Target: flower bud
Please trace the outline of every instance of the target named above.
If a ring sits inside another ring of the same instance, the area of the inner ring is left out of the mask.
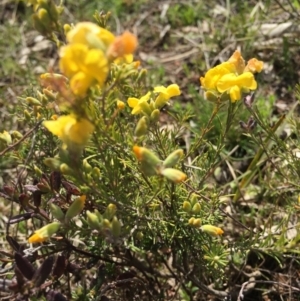
[[[142,110],[142,112],[148,116],[151,116],[152,111],[148,102],[147,101],[143,101],[139,103],[139,105]]]
[[[158,109],[154,109],[152,112],[150,117],[151,121],[156,122],[159,120],[160,112]]]
[[[61,163],[59,159],[53,158],[47,158],[43,160],[43,163],[47,166],[53,170],[59,170],[61,165]]]
[[[83,162],[83,168],[86,173],[90,173],[92,170],[92,166],[88,163],[87,159],[84,159]]]
[[[119,111],[120,111],[124,110],[125,106],[125,103],[123,101],[119,100],[117,100],[117,107]]]
[[[33,14],[32,16],[33,24],[36,30],[42,34],[45,35],[47,34],[48,30],[47,28],[40,19],[38,15],[39,14]]]
[[[26,97],[25,99],[28,104],[36,106],[40,106],[42,105],[40,101],[38,99],[31,97]]]
[[[182,149],[178,149],[173,152],[164,160],[163,165],[166,168],[172,167],[176,165],[182,158],[184,155],[184,153]]]
[[[65,217],[65,221],[67,222],[71,219],[80,214],[84,207],[86,199],[86,196],[84,195],[81,196],[76,198],[71,205],[67,211]]]
[[[6,143],[7,145],[12,143],[12,139],[10,134],[6,131],[5,130],[1,133],[0,134],[0,141],[2,141]]]
[[[192,207],[190,202],[188,201],[184,201],[182,206],[184,211],[188,213],[191,211]]]
[[[142,136],[146,134],[148,130],[148,118],[145,116],[143,116],[138,122],[136,127],[135,130],[134,135],[138,137]]]
[[[70,25],[68,24],[64,24],[63,27],[65,36],[66,35],[67,35],[70,30],[72,29]]]
[[[201,210],[201,207],[199,203],[196,203],[192,208],[192,213],[195,214],[199,214]]]
[[[203,225],[202,227],[201,225],[201,230],[206,233],[212,236],[219,236],[223,234],[224,232],[221,228],[210,225]]]
[[[147,73],[148,73],[147,69],[142,69],[139,73],[139,74],[136,80],[137,83],[143,83],[141,82],[145,81],[146,77],[147,77]]]
[[[87,222],[91,229],[94,229],[100,231],[102,227],[96,214],[91,212],[88,210],[86,211],[87,217]]]
[[[176,169],[170,168],[164,168],[160,173],[169,180],[173,182],[178,183],[185,181],[187,177],[184,173]]]
[[[111,223],[111,227],[112,233],[114,236],[115,237],[119,237],[121,232],[121,223],[119,221],[116,216],[114,216]]]
[[[31,119],[31,115],[28,110],[24,110],[24,116],[26,121],[30,121]]]
[[[33,166],[35,172],[37,176],[41,177],[43,173],[41,169],[39,169],[35,164],[34,167]]]
[[[199,218],[197,218],[193,220],[193,227],[199,228],[201,225],[201,219]]]
[[[48,12],[50,16],[51,20],[55,21],[56,23],[58,20],[59,15],[61,12],[61,8],[56,6],[54,2],[55,1],[49,1],[48,4]]]
[[[43,227],[36,231],[35,232],[28,240],[29,243],[37,243],[45,241],[47,239],[54,234],[59,230],[61,224],[58,222],[53,222]]]
[[[62,163],[59,168],[62,174],[67,175],[71,175],[73,174],[73,170],[65,163]]]
[[[49,206],[50,211],[54,218],[55,218],[61,222],[63,222],[65,218],[65,215],[60,207],[55,204],[51,203]]]
[[[109,220],[111,220],[115,214],[117,210],[116,205],[112,204],[109,204],[106,209],[104,215],[103,213],[103,217]]]
[[[99,168],[98,167],[94,167],[92,171],[92,176],[95,180],[99,180],[100,176],[101,178],[101,173]]]
[[[112,228],[111,227],[111,224],[109,220],[107,219],[103,219],[102,224],[103,228],[108,229]]]
[[[137,146],[133,146],[133,150],[138,161],[141,162],[141,168],[143,172],[146,176],[150,176],[158,174],[157,173],[158,167],[160,166],[161,162],[161,160],[152,152],[146,148]]]
[[[188,222],[189,225],[192,226],[193,226],[194,220],[195,222],[195,218],[193,217],[191,217]]]
[[[103,220],[103,217],[100,212],[96,209],[95,208],[94,212],[96,215],[100,223],[102,224]]]
[[[57,93],[55,93],[51,91],[48,89],[43,89],[44,96],[45,94],[46,96],[49,101],[52,101],[56,100],[57,96]]]
[[[14,139],[18,139],[18,140],[22,138],[24,136],[18,131],[13,131],[11,134],[12,138]]]
[[[192,207],[198,202],[198,195],[196,193],[192,193],[190,199],[190,200]]]
[[[50,17],[46,9],[42,8],[40,8],[37,13],[38,17],[40,21],[44,26],[44,27],[51,28],[52,22]]]

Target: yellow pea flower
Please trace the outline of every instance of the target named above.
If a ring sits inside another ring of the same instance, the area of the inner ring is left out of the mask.
[[[151,94],[149,91],[148,93],[141,97],[140,99],[132,97],[130,98],[128,98],[127,102],[130,108],[131,106],[132,110],[131,114],[135,115],[141,113],[145,107],[146,110],[147,108],[147,104],[149,107],[148,101],[150,98]],[[151,112],[150,113],[151,115]]]
[[[232,73],[226,74],[221,77],[218,81],[217,84],[217,88],[218,92],[222,93],[227,92],[230,96],[231,101],[234,102],[241,99],[241,94],[243,90],[255,90],[257,87],[257,83],[254,78],[254,75],[250,72],[246,72],[238,76]]]
[[[103,28],[102,28],[95,24],[90,22],[81,22],[76,24],[74,28],[70,30],[67,34],[67,41],[71,44],[82,44],[87,46],[90,48],[96,48],[105,51],[115,39],[115,36],[109,31]]]
[[[239,51],[235,51],[228,61],[220,64],[208,71],[204,77],[200,77],[200,83],[205,92],[206,99],[213,101],[221,101],[229,99],[234,103],[242,98],[242,93],[249,92],[249,90],[253,90],[257,89],[257,83],[254,78],[253,73],[262,71],[263,66],[263,62],[254,58],[248,61],[248,63],[245,67],[245,62]]]
[[[98,81],[99,85],[102,86],[106,80],[109,70],[108,61],[103,51],[99,49],[89,49],[88,46],[81,44],[73,44],[62,47],[60,51],[60,63],[59,63],[61,71],[70,79],[70,83],[71,89],[75,95],[84,95],[89,87],[93,84],[94,81]]]
[[[167,88],[163,86],[158,86],[154,88],[154,92],[159,94],[155,101],[155,108],[159,109],[163,107],[168,101],[171,97],[177,96],[181,94],[181,92],[179,86],[176,84],[172,84],[167,87]]]
[[[229,62],[225,62],[209,70],[208,71],[205,75],[205,77],[200,77],[200,82],[202,87],[206,90],[215,90],[218,82],[221,77],[227,74],[236,72],[235,71],[235,69],[234,64],[233,64]]]
[[[65,115],[67,116],[62,116],[55,120],[44,121],[44,126],[53,134],[59,137],[62,141],[68,145],[72,144],[82,145],[86,144],[90,136],[94,130],[94,125],[87,120],[83,118],[79,118],[73,115]]]
[[[61,224],[58,222],[53,222],[37,230],[28,240],[29,243],[38,243],[42,242],[46,240],[51,236],[56,233],[59,229]]]

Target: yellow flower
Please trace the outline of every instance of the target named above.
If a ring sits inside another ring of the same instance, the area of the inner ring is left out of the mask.
[[[114,35],[106,29],[102,28],[95,24],[90,22],[80,22],[72,29],[67,33],[67,41],[71,44],[80,44],[88,46],[90,48],[94,48],[101,49],[105,52],[115,39]]]
[[[257,89],[257,83],[255,80],[253,73],[261,71],[263,66],[263,62],[253,59],[250,60],[245,68],[245,62],[239,51],[235,51],[234,53],[227,62],[222,63],[208,71],[205,76],[200,78],[200,82],[202,87],[206,92],[205,93],[206,99],[212,101],[225,100],[229,98],[233,103],[241,99],[242,93]]]
[[[86,144],[90,136],[94,130],[94,125],[87,120],[83,118],[79,118],[73,115],[60,116],[57,120],[44,121],[44,126],[53,134],[59,137],[62,141],[68,145],[72,144],[82,145]]]
[[[201,86],[206,90],[215,90],[216,88],[217,83],[219,80],[223,75],[235,72],[235,68],[233,64],[229,62],[225,62],[211,69],[206,73],[205,77],[201,77],[200,80]]]
[[[234,102],[241,99],[241,93],[245,90],[254,90],[257,88],[257,84],[252,73],[248,72],[246,72],[238,76],[233,73],[226,74],[221,77],[217,83],[217,88],[218,92],[222,93],[227,92],[230,96],[231,101]]]
[[[46,240],[55,233],[59,230],[61,224],[58,222],[53,222],[37,230],[28,240],[29,243],[38,243],[42,242]]]
[[[140,99],[132,97],[127,100],[129,107],[133,108],[131,114],[138,114],[142,112],[143,111],[142,107],[145,108],[143,107],[147,108],[147,104],[149,107],[148,101],[150,98],[151,94],[149,91],[148,93],[140,98]]]
[[[155,108],[159,109],[163,107],[168,101],[171,97],[177,96],[181,94],[181,92],[179,86],[176,84],[171,84],[166,88],[163,86],[158,86],[154,88],[154,92],[159,94],[155,101]]]
[[[67,77],[71,79],[70,82],[71,89],[75,95],[84,95],[89,87],[92,85],[95,80],[102,86],[106,79],[109,70],[108,61],[103,51],[99,49],[89,49],[88,46],[81,44],[73,44],[62,47],[60,51],[60,69]]]

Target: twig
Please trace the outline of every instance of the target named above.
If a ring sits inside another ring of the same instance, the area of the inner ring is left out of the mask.
[[[42,119],[41,121],[40,121],[30,130],[25,134],[24,135],[22,138],[13,144],[9,146],[1,152],[0,151],[0,156],[3,156],[4,155],[9,151],[20,144],[23,141],[33,132],[38,128],[43,121]]]
[[[251,283],[255,283],[270,284],[275,284],[280,285],[286,287],[287,287],[291,290],[293,290],[297,292],[300,292],[300,289],[297,288],[280,282],[274,281],[256,280],[250,280],[243,283],[237,299],[237,301],[241,301],[244,297],[243,292],[244,291],[246,286]]]

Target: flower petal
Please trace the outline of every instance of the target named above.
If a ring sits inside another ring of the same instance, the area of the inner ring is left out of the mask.
[[[131,97],[133,98],[128,98],[127,102],[129,106],[129,107],[133,108],[138,105],[139,99],[135,98]]]

